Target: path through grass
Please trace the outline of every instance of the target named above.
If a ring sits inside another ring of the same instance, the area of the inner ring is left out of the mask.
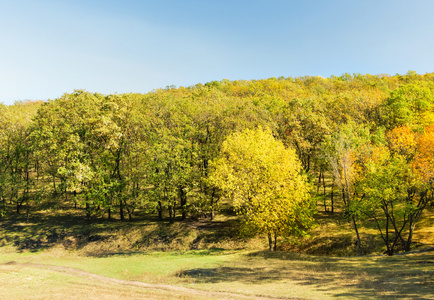
[[[141,298],[164,299],[175,297],[183,297],[187,299],[202,299],[201,294],[173,293],[159,289],[146,291],[134,286],[126,286],[117,284],[107,285],[97,280],[66,274],[56,277],[53,270],[43,270],[19,264],[28,263],[69,267],[104,276],[125,280],[192,288],[202,291],[229,292],[241,297],[244,295],[253,297],[260,296],[307,299],[315,299],[340,298],[344,299],[381,298],[434,299],[434,252],[429,252],[390,257],[377,256],[373,257],[334,258],[303,255],[280,252],[276,253],[264,252],[216,250],[208,250],[176,252],[121,253],[103,256],[84,256],[64,250],[59,247],[34,253],[9,251],[3,250],[0,254],[0,280],[7,283],[0,288],[0,294],[21,298],[31,298],[29,292],[48,290],[57,295],[64,293],[68,299],[68,288],[73,287],[92,298],[112,294],[121,297]],[[18,264],[6,264],[12,261]]]

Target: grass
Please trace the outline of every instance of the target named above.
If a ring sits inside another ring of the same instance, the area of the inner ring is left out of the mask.
[[[79,277],[48,270],[25,266],[9,265],[0,265],[0,281],[3,283],[0,286],[0,299],[185,299],[185,295],[177,295],[170,292],[156,289],[145,289],[117,284],[112,282],[108,283],[95,280],[91,281],[87,278]],[[192,296],[188,299],[205,299],[204,297]]]
[[[285,298],[316,299],[340,298],[345,299],[397,298],[418,299],[434,299],[434,251],[389,257],[382,256],[382,245],[375,228],[366,223],[361,228],[362,240],[368,255],[363,257],[350,257],[355,254],[353,227],[345,221],[340,213],[317,213],[318,226],[309,232],[309,237],[280,240],[279,246],[282,251],[274,253],[265,251],[266,241],[263,237],[241,237],[237,232],[238,223],[237,218],[229,213],[221,214],[212,222],[205,220],[189,220],[185,222],[158,222],[153,218],[141,216],[129,223],[96,218],[89,225],[84,218],[84,211],[59,203],[55,210],[50,204],[33,209],[28,224],[24,215],[15,215],[2,219],[0,225],[0,299],[52,299],[65,298],[102,299],[107,298],[132,299],[203,299],[275,297]],[[40,264],[72,268],[115,279],[168,285],[196,289],[175,292],[157,288],[147,288],[95,279],[86,275],[64,272],[39,267],[34,264]],[[414,238],[418,245],[433,246],[434,228],[434,213],[431,207],[418,227]]]
[[[83,287],[83,279],[63,274],[57,278],[52,271],[34,269],[31,267],[3,264],[12,261],[19,263],[34,263],[70,267],[113,278],[188,287],[212,292],[229,292],[240,295],[311,299],[340,298],[344,299],[379,298],[434,299],[434,252],[388,257],[383,256],[342,258],[313,256],[283,252],[228,250],[202,250],[167,252],[152,252],[108,255],[99,257],[85,256],[58,248],[36,252],[26,251],[22,253],[4,251],[0,256],[0,276],[2,282],[13,283],[4,285],[0,294],[15,296],[14,292],[29,295],[25,290],[16,291],[18,284],[30,287],[37,285],[38,289],[46,287],[60,293],[68,287],[78,285]],[[100,282],[87,280],[88,289],[104,289],[105,285]],[[132,298],[135,292],[140,293],[136,288],[131,288]],[[124,293],[125,287],[115,287]],[[113,292],[110,287],[104,293]],[[184,295],[188,298],[196,295]]]
[[[56,209],[50,208],[33,209],[28,223],[24,214],[18,215],[11,214],[8,218],[0,219],[1,230],[0,235],[0,246],[12,245],[21,250],[39,251],[61,244],[67,249],[95,255],[101,255],[116,252],[129,252],[150,250],[161,251],[218,248],[229,248],[233,249],[246,248],[258,248],[257,238],[246,238],[240,237],[237,231],[238,221],[235,216],[227,215],[220,215],[211,223],[207,220],[169,223],[157,221],[155,217],[143,216],[137,216],[133,221],[121,222],[115,219],[111,220],[100,218],[94,218],[90,224],[85,221],[83,209],[75,209],[67,204],[57,204]]]
[[[38,207],[32,207],[28,223],[24,214],[16,215],[12,213],[6,218],[0,219],[0,247],[8,245],[14,246],[19,250],[39,251],[61,244],[65,249],[77,251],[90,255],[102,255],[117,252],[156,251],[181,251],[219,248],[224,249],[265,250],[267,246],[265,237],[241,236],[238,231],[239,226],[237,217],[228,211],[217,215],[216,219],[211,222],[206,219],[171,223],[158,221],[155,216],[137,215],[133,221],[121,222],[115,219],[109,220],[100,217],[95,217],[90,224],[85,221],[83,208],[79,209],[72,208],[71,204],[58,199],[51,199],[40,203]],[[356,240],[352,224],[344,218],[340,207],[337,204],[335,213],[323,212],[321,207],[316,215],[317,227],[309,231],[309,236],[301,238],[294,237],[278,239],[278,248],[282,250],[316,255],[335,256],[352,256],[357,255],[355,244]],[[424,213],[424,217],[417,225],[413,240],[415,247],[423,246],[430,247],[434,246],[434,208],[430,207]],[[359,223],[363,249],[365,254],[382,254],[385,250],[377,229],[372,222]]]

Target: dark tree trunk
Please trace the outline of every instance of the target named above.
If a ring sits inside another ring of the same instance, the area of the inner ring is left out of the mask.
[[[186,219],[186,207],[185,207],[187,203],[187,195],[183,187],[180,187],[179,189],[179,193],[180,203],[182,215],[181,219],[184,220]]]
[[[20,211],[22,204],[24,201],[23,199],[19,200],[21,199],[17,198],[16,203],[16,213],[19,214],[20,214]]]
[[[276,251],[277,251],[277,234],[275,231],[274,236],[274,246],[273,250]]]
[[[326,186],[325,181],[324,172],[322,172],[322,179],[323,189],[324,205],[324,209],[326,213],[327,211],[326,196]]]
[[[123,202],[121,198],[119,201],[120,206],[119,204],[119,209],[120,219],[122,223],[125,219],[124,217]]]
[[[160,201],[158,201],[158,217],[161,222],[163,219],[163,211],[162,202]]]
[[[29,219],[30,205],[29,200],[27,200],[26,203],[26,222],[29,223]]]
[[[272,234],[270,233],[268,233],[268,239],[269,247],[269,251],[273,251],[273,243]]]
[[[91,219],[91,212],[89,202],[86,201],[85,208],[86,206],[85,210],[86,208],[86,214],[87,222],[90,223]]]
[[[210,218],[211,222],[213,220],[215,216],[215,213],[214,204],[215,206],[214,199],[216,191],[216,189],[217,188],[213,187],[211,197],[211,209]]]
[[[359,233],[358,228],[355,217],[353,215],[352,218],[353,223],[357,238],[357,244],[358,254],[361,255],[362,255],[361,241]]]
[[[333,180],[331,190],[331,211],[333,214],[334,210],[334,178]]]
[[[175,213],[176,215],[175,208],[176,203],[171,203],[173,204],[168,207],[169,215],[169,219],[170,223],[174,223],[175,219]]]
[[[129,221],[132,221],[132,212],[125,199],[124,201],[125,205],[128,215]]]

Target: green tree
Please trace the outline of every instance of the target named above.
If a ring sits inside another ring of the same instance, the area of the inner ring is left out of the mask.
[[[30,202],[39,198],[39,187],[32,174],[37,173],[37,165],[29,133],[29,125],[39,103],[30,101],[25,103],[18,102],[13,105],[9,106],[0,105],[0,198],[1,202],[0,215],[6,213],[6,198],[9,198],[9,204],[15,204],[15,211],[19,214],[21,208],[25,203],[27,210],[27,217],[29,216]]]
[[[410,125],[416,129],[420,129],[434,122],[434,85],[420,81],[416,81],[413,83],[403,85],[396,89],[392,92],[383,109],[383,118],[387,124],[386,125],[391,128],[403,125]]]
[[[374,220],[386,247],[386,255],[393,255],[398,247],[409,252],[416,223],[419,221],[423,211],[428,203],[432,198],[432,191],[421,182],[417,178],[404,157],[398,154],[393,155],[384,147],[375,147],[364,165],[363,179],[360,182],[360,190],[363,196],[358,209],[368,217]]]
[[[233,201],[233,205],[237,213],[241,215],[246,228],[254,232],[266,233],[268,237],[269,249],[276,250],[278,235],[287,235],[291,233],[302,233],[314,223],[312,217],[314,210],[313,203],[310,197],[310,186],[306,178],[302,173],[301,165],[294,150],[286,148],[283,143],[275,139],[270,131],[260,128],[252,130],[248,129],[231,135],[223,143],[220,157],[213,161],[213,170],[210,176],[210,180],[213,184],[221,189],[225,197]]]
[[[359,126],[353,122],[351,122],[341,126],[339,130],[327,137],[322,146],[323,154],[327,159],[336,183],[342,192],[342,197],[344,204],[346,217],[351,218],[356,235],[358,252],[362,255],[361,242],[358,225],[357,223],[361,213],[359,209],[357,209],[360,196],[356,188],[356,184],[360,179],[359,160],[366,150],[366,148],[370,143],[371,136],[367,127]]]
[[[129,117],[129,112],[126,101],[123,96],[94,94],[78,90],[71,94],[65,94],[60,98],[46,103],[42,106],[34,120],[32,128],[32,136],[38,158],[43,164],[45,172],[52,177],[53,189],[57,193],[56,182],[60,180],[61,191],[66,197],[68,192],[72,193],[86,206],[86,216],[89,221],[92,213],[100,208],[111,209],[113,199],[118,200],[120,217],[124,221],[124,206],[126,202],[123,193],[125,182],[121,167],[125,150],[126,138],[122,128],[127,128],[125,124]]]

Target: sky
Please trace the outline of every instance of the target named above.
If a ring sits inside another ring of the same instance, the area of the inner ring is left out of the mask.
[[[378,74],[404,74],[411,70],[421,74],[434,72],[434,0],[365,0],[361,1],[341,0],[213,0],[42,0],[0,0],[0,102],[11,105],[16,101],[54,99],[77,88],[105,94],[134,92],[143,93],[168,86],[189,86],[216,80],[245,80],[275,77],[322,76],[341,75],[345,73]]]

